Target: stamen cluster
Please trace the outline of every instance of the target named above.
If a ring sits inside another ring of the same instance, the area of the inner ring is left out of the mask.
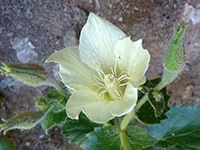
[[[100,68],[100,64],[97,68],[95,72],[93,71],[92,71],[95,83],[91,84],[96,88],[96,92],[99,93],[99,96],[109,101],[114,100],[120,100],[123,96],[124,91],[126,88],[126,87],[130,80],[130,76],[128,72],[126,71],[121,71],[123,72],[117,71],[117,64],[115,63],[114,67],[110,67],[110,71],[109,73],[105,73],[101,67]]]

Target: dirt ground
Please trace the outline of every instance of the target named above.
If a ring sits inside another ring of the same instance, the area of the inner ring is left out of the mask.
[[[200,21],[200,0],[120,0],[36,0],[2,0],[0,3],[0,62],[11,63],[36,63],[42,65],[51,70],[54,76],[58,79],[58,66],[44,64],[45,59],[54,52],[67,46],[78,45],[79,34],[85,22],[90,11],[94,12],[99,15],[115,24],[129,35],[132,36],[133,40],[143,39],[143,47],[149,50],[151,57],[150,67],[147,73],[147,78],[151,79],[162,76],[163,57],[166,51],[173,33],[173,26],[176,26],[178,22],[184,21],[189,23],[185,36],[186,63],[183,71],[180,75],[177,80],[168,87],[168,91],[171,96],[170,104],[174,103],[181,104],[187,102],[191,105],[195,105],[200,104]],[[4,76],[0,76],[0,96],[4,98],[4,102],[0,104],[0,117],[8,118],[20,112],[27,110],[34,110],[35,108],[33,97],[38,97],[46,94],[49,88],[44,86],[37,88],[29,87],[16,80]],[[60,133],[60,129],[56,127],[51,130],[47,136],[39,125],[31,130],[22,132],[18,130],[9,131],[5,137],[0,132],[0,139],[4,138],[13,141],[17,150],[80,150],[74,144],[70,144]]]

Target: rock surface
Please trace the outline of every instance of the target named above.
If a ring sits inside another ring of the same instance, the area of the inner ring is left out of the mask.
[[[200,104],[200,66],[199,62],[200,54],[200,0],[180,0],[182,1],[168,0],[164,1],[160,0],[75,0],[47,0],[43,1],[37,0],[31,0],[27,1],[21,0],[15,0],[11,1],[0,1],[0,62],[11,63],[36,63],[52,69],[55,76],[58,77],[58,68],[54,65],[44,64],[45,59],[54,52],[70,45],[78,45],[78,40],[81,29],[85,22],[90,11],[92,11],[115,24],[129,35],[131,36],[133,40],[143,39],[143,47],[149,50],[151,57],[150,67],[146,75],[150,79],[158,77],[162,75],[162,63],[163,57],[166,51],[173,33],[173,26],[182,21],[189,23],[185,36],[186,62],[184,70],[176,81],[169,86],[168,91],[172,96],[170,101],[170,105],[175,102],[179,104],[186,102],[190,104]],[[44,86],[37,88],[29,87],[11,78],[0,76],[0,96],[4,98],[4,102],[0,104],[1,110],[0,117],[8,118],[17,113],[27,110],[34,110],[35,108],[33,97],[38,97],[46,94],[49,88]],[[47,136],[39,125],[36,128],[30,131],[22,132],[15,130],[9,132],[5,137],[7,139],[13,141],[17,150],[36,150],[40,149],[45,150],[79,150],[74,144],[69,144],[65,138],[59,133],[60,129],[56,127],[51,130]],[[1,133],[0,138],[3,138]]]

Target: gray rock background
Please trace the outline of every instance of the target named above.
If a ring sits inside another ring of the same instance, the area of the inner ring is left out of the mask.
[[[183,20],[189,24],[185,34],[186,63],[184,71],[180,75],[178,79],[168,87],[168,91],[172,96],[169,104],[176,103],[180,104],[187,102],[192,105],[200,104],[200,41],[200,0],[194,0],[120,0],[43,0],[0,0],[0,62],[11,63],[36,63],[44,66],[48,69],[51,69],[54,76],[58,79],[58,67],[55,65],[44,64],[45,59],[54,52],[70,45],[78,45],[79,34],[85,22],[90,11],[92,11],[110,21],[131,36],[133,40],[143,38],[143,47],[149,50],[151,57],[150,66],[146,76],[150,79],[158,77],[162,75],[162,63],[163,57],[166,51],[173,33],[173,27]],[[28,110],[34,110],[35,108],[33,97],[37,97],[45,95],[49,89],[49,87],[42,86],[38,88],[28,87],[20,82],[8,77],[0,76],[0,95],[4,100],[0,107],[0,117],[8,118],[18,113]],[[0,139],[5,138],[14,142],[16,150],[79,150],[74,144],[69,144],[65,138],[60,134],[60,130],[57,126],[51,130],[47,136],[39,125],[30,131],[21,131],[17,130],[9,131],[5,137],[0,133]]]

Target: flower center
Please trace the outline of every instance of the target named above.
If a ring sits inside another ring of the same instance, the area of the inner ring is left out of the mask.
[[[94,76],[95,83],[92,85],[96,87],[96,92],[99,93],[99,96],[109,101],[114,100],[120,100],[122,97],[126,87],[130,80],[130,74],[129,76],[128,72],[124,71],[120,73],[117,73],[116,69],[116,65],[113,70],[113,68],[109,68],[111,69],[110,73],[106,74],[105,74],[99,66],[96,70],[96,72],[93,72],[93,76]]]
[[[123,93],[120,93],[117,80],[114,76],[113,74],[108,74],[106,75],[105,75],[104,79],[105,89],[113,99],[117,99],[121,98],[122,94]]]

